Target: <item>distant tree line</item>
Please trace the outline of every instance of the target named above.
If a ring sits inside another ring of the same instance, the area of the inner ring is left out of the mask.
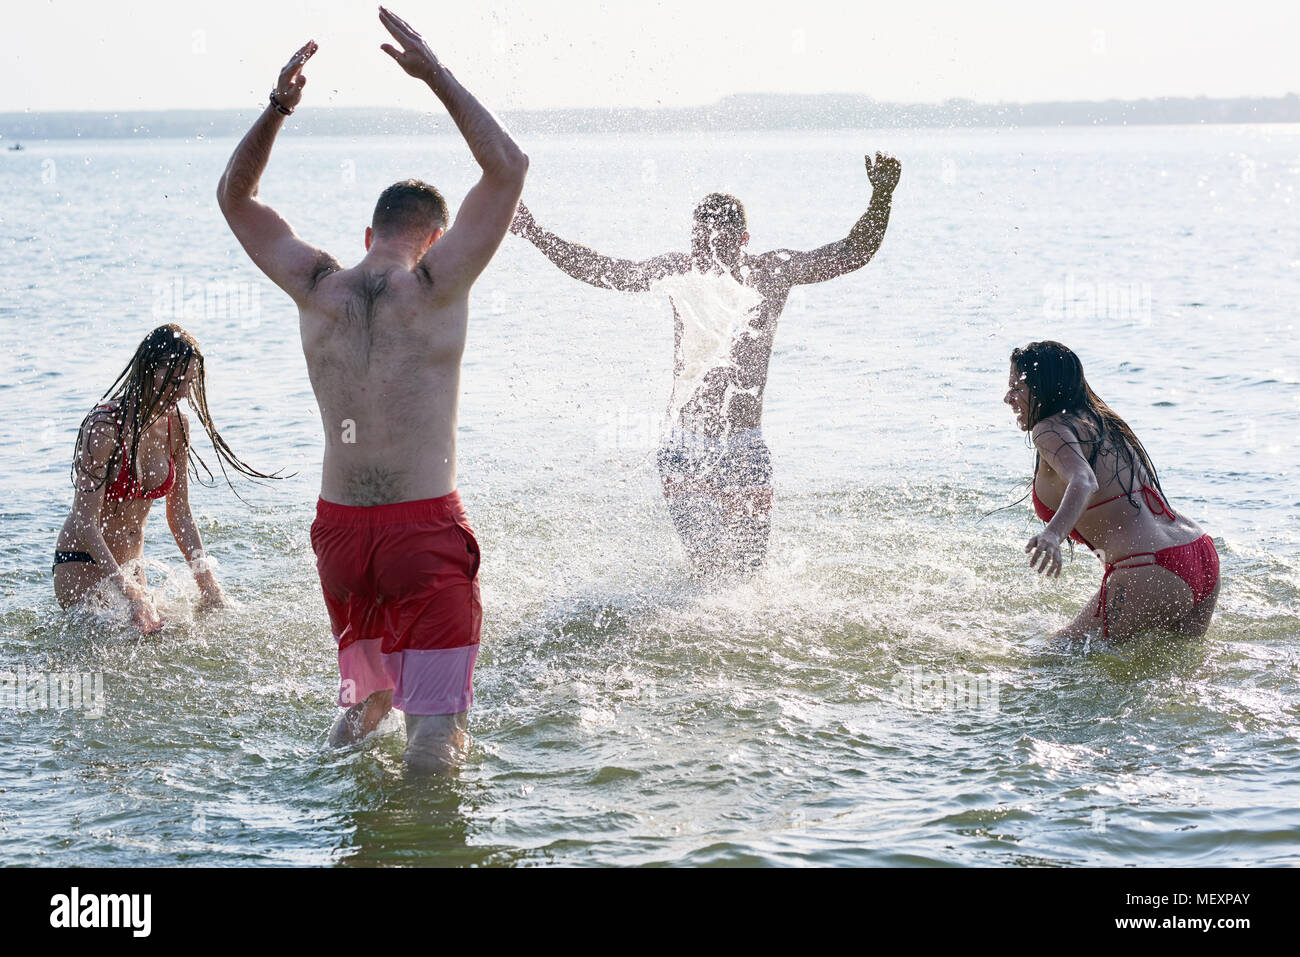
[[[867,96],[840,94],[810,95],[743,94],[730,96],[708,106],[671,108],[597,108],[513,111],[503,115],[515,133],[597,133],[816,130],[921,127],[1010,127],[1255,123],[1300,123],[1300,96],[1294,93],[1275,98],[1163,98],[1090,102],[984,103],[955,99],[935,104],[880,103]],[[158,137],[186,139],[242,136],[256,110],[173,110],[169,111],[0,113],[0,142],[48,139]],[[324,136],[415,135],[452,131],[445,115],[409,110],[323,107],[303,111],[285,131],[291,134]]]

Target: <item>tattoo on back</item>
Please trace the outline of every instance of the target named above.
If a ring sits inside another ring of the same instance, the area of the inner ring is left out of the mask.
[[[401,500],[402,482],[401,473],[381,467],[356,468],[349,473],[347,480],[348,496],[352,504],[365,507],[388,504]]]
[[[1113,620],[1118,619],[1122,612],[1125,598],[1125,592],[1122,585],[1116,585],[1112,584],[1107,597],[1107,628]]]

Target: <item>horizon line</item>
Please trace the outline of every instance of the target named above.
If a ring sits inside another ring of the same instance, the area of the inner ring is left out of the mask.
[[[750,98],[777,100],[812,99],[853,99],[884,107],[923,107],[930,108],[959,105],[983,108],[1014,106],[1068,106],[1134,104],[1168,101],[1271,101],[1300,99],[1300,93],[1223,95],[1202,94],[1186,95],[1160,94],[1128,98],[1112,97],[1097,99],[983,100],[953,96],[937,100],[880,100],[867,93],[841,92],[806,93],[750,91],[725,94],[709,102],[678,105],[644,105],[610,104],[591,106],[499,107],[493,112],[512,113],[581,112],[624,110],[650,112],[666,112],[704,109],[725,104],[731,100]],[[49,116],[63,114],[194,113],[244,111],[254,107],[241,106],[184,107],[97,107],[42,109],[0,109],[0,116]],[[405,106],[366,104],[341,106],[322,104],[311,107],[311,112],[330,110],[398,111],[419,114],[440,112],[435,108],[427,109]]]

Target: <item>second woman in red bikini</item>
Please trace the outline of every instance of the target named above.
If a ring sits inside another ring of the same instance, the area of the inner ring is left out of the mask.
[[[1209,625],[1219,592],[1219,558],[1212,540],[1194,521],[1174,511],[1165,499],[1147,451],[1124,421],[1090,389],[1077,356],[1061,343],[1043,340],[1012,352],[1009,385],[1004,401],[1014,409],[1020,429],[1030,433],[1037,453],[1032,493],[1036,513],[1048,524],[1025,545],[1032,567],[1055,578],[1062,567],[1061,542],[1067,535],[1096,552],[1104,567],[1101,588],[1070,625],[1058,632],[1057,637],[1081,637],[1095,633],[1118,640],[1157,627],[1192,636],[1203,636]]]
[[[64,608],[102,595],[101,584],[125,596],[133,623],[143,632],[157,631],[163,624],[146,590],[143,570],[129,566],[141,558],[145,524],[154,500],[165,499],[167,520],[178,545],[195,576],[204,609],[224,606],[225,598],[204,555],[202,540],[189,505],[187,464],[191,456],[203,464],[190,447],[188,421],[176,406],[186,398],[212,441],[219,460],[246,475],[272,479],[248,467],[234,456],[211,423],[204,386],[204,360],[195,340],[180,327],[171,323],[154,329],[140,345],[130,363],[80,427],[71,471],[75,493],[72,509],[57,539],[53,570],[56,597]]]

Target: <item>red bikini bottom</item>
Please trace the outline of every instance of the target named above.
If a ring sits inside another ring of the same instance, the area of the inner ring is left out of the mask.
[[[1219,579],[1220,568],[1219,557],[1211,537],[1207,534],[1192,542],[1153,553],[1136,553],[1106,564],[1101,587],[1098,609],[1094,616],[1102,619],[1104,638],[1109,636],[1105,613],[1107,579],[1118,568],[1133,568],[1157,565],[1169,569],[1185,581],[1193,591],[1193,608],[1213,593]],[[1120,565],[1130,559],[1147,557],[1152,560],[1136,565]]]

